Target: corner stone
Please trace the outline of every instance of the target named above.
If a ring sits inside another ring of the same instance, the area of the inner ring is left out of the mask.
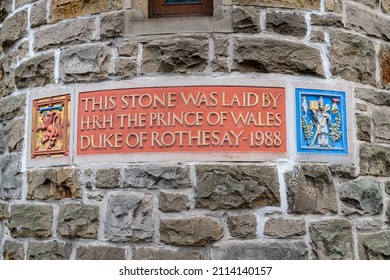
[[[368,234],[358,234],[358,245],[359,255],[360,259],[365,260],[390,260],[390,231],[385,231],[376,233]]]
[[[126,258],[126,249],[122,248],[103,246],[81,246],[77,248],[76,255],[76,260],[125,260]]]
[[[30,242],[27,253],[28,260],[69,260],[72,249],[71,243],[66,242],[54,241],[49,242]]]

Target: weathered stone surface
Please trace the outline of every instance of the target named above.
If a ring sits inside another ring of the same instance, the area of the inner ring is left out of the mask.
[[[376,139],[385,140],[390,140],[390,111],[388,107],[380,107],[372,106],[372,116],[374,127],[374,135]]]
[[[221,242],[213,246],[211,250],[211,259],[220,260],[308,260],[308,248],[304,241],[280,241],[276,242],[270,241],[259,241],[233,241]]]
[[[249,5],[271,7],[299,9],[302,9],[315,10],[320,8],[320,0],[232,0],[233,5]]]
[[[202,246],[210,243],[217,240],[221,239],[223,236],[223,229],[221,223],[217,219],[209,217],[203,216],[201,217],[195,217],[184,219],[162,219],[160,222],[160,241],[168,244],[184,246]]]
[[[325,42],[325,35],[323,31],[317,30],[312,30],[310,35],[310,39],[311,41],[321,43]]]
[[[356,102],[355,105],[355,109],[358,111],[367,112],[368,108],[367,105],[359,102]]]
[[[333,260],[350,259],[354,259],[353,248],[352,225],[348,220],[341,219],[339,220],[327,220],[318,222],[314,222],[310,224],[309,230],[311,239],[312,255],[312,259],[318,259],[323,260],[328,259]]]
[[[254,33],[259,32],[260,30],[260,9],[252,6],[234,6],[232,15],[233,21],[233,27],[235,32]]]
[[[24,247],[23,243],[16,241],[12,241],[8,240],[6,241],[5,241],[2,254],[3,254],[3,259],[6,260],[23,260],[25,259],[24,252]]]
[[[0,2],[0,22],[4,22],[3,21],[8,15],[12,10],[13,0],[4,0]]]
[[[388,182],[385,182],[385,192],[390,195],[390,181],[386,181]]]
[[[307,75],[324,76],[322,61],[319,49],[314,48],[301,43],[264,38],[256,38],[238,37],[235,42],[233,70],[243,72],[255,72],[292,74]]]
[[[230,234],[232,237],[245,238],[256,238],[257,226],[256,216],[249,214],[245,215],[241,215],[229,216],[227,219],[227,223]]]
[[[119,58],[115,60],[115,74],[120,77],[123,77],[128,78],[137,75],[137,63],[135,59],[131,58]]]
[[[100,34],[101,38],[106,38],[117,37],[122,35],[125,27],[125,14],[124,10],[119,12],[115,11],[113,12],[112,12],[101,14],[100,29]]]
[[[27,198],[30,199],[43,199],[41,200],[50,199],[75,198],[81,198],[82,193],[77,170],[74,168],[51,168],[49,169],[39,169],[28,171],[27,176],[28,191]]]
[[[379,5],[379,0],[353,0],[351,1],[356,2],[371,8],[373,9],[377,6],[375,5]]]
[[[0,221],[5,220],[7,220],[9,218],[8,205],[9,204],[0,202]]]
[[[96,187],[99,188],[116,188],[120,186],[120,169],[116,168],[110,168],[108,169],[98,169],[96,172]]]
[[[15,42],[23,37],[27,35],[27,27],[28,19],[27,17],[28,13],[26,9],[18,12],[3,22],[3,26],[0,30],[0,45],[4,48],[11,46]]]
[[[390,226],[390,205],[388,205],[387,208],[386,212],[387,222],[386,220],[387,224],[389,224]]]
[[[368,234],[358,234],[358,243],[359,255],[360,259],[365,260],[390,260],[390,231],[385,231],[376,233]]]
[[[46,14],[47,16],[47,1],[41,1],[37,3],[36,3],[31,7],[31,11],[30,22],[31,27],[37,27],[47,23]]]
[[[90,18],[80,18],[77,19],[61,22],[57,24],[49,26],[38,31],[34,33],[34,49],[36,52],[61,45],[62,46],[66,44],[73,43],[83,43],[91,41],[95,28],[95,20]]]
[[[325,14],[327,15],[312,14],[311,17],[311,23],[312,25],[321,26],[338,27],[342,27],[344,26],[342,20],[342,15],[336,14]]]
[[[161,192],[159,195],[159,210],[165,212],[178,212],[188,210],[190,205],[189,197],[186,194],[178,193]]]
[[[48,237],[52,235],[53,210],[50,205],[14,204],[16,205],[11,205],[10,218],[8,227],[12,236],[15,237]]]
[[[266,31],[270,31],[284,35],[289,35],[299,37],[305,37],[307,30],[305,18],[303,14],[286,13],[276,12],[271,13],[267,13],[266,18]]]
[[[195,251],[180,249],[173,249],[150,247],[135,247],[132,252],[132,259],[135,260],[199,260],[203,259],[203,258],[199,251]]]
[[[291,171],[284,173],[284,178],[287,184],[288,192],[288,213],[305,214],[320,214],[337,213],[336,191],[332,175],[326,165],[313,164],[306,164],[308,165],[297,166]]]
[[[126,187],[155,189],[163,188],[161,189],[172,188],[184,188],[191,187],[190,170],[189,166],[178,166],[180,165],[162,166],[131,166],[126,168],[124,173],[124,177],[123,186]]]
[[[368,116],[360,114],[356,114],[357,132],[356,131],[358,140],[369,141],[370,143],[371,139],[372,129],[371,124],[371,120]]]
[[[381,74],[381,81],[384,87],[390,89],[390,46],[388,45],[381,45],[380,53],[379,55],[379,59]]]
[[[136,57],[138,53],[138,43],[136,42],[124,42],[117,47],[118,53],[119,56],[130,57]]]
[[[119,194],[111,195],[108,200],[108,206],[105,224],[105,237],[111,241],[120,242],[148,242],[152,241],[154,229],[153,220],[153,198],[150,194],[134,193],[128,193],[124,194]]]
[[[227,60],[229,55],[228,51],[229,43],[229,37],[225,35],[220,35],[216,34],[213,36],[214,42],[214,57],[211,64],[212,70],[216,72],[220,71],[224,72],[228,71],[228,65]]]
[[[388,41],[390,38],[390,25],[387,17],[383,16],[375,11],[369,9],[365,9],[358,5],[346,1],[346,20],[347,28],[351,28],[368,35],[377,37]]]
[[[17,8],[29,3],[32,3],[37,1],[39,0],[15,0],[15,7]]]
[[[276,218],[272,218],[268,220],[267,220],[265,224],[264,233],[266,235],[283,238],[298,237],[306,234],[305,221],[302,219],[294,219]]]
[[[126,249],[122,248],[103,246],[79,246],[76,251],[76,260],[125,260],[126,258]]]
[[[331,47],[329,51],[329,56],[331,67],[331,71],[333,75],[338,76],[346,80],[374,85],[376,84],[375,79],[375,49],[373,43],[364,37],[337,31],[330,31]]]
[[[390,176],[390,149],[387,147],[375,145],[363,144],[360,148],[360,164],[361,174],[364,175],[385,176]]]
[[[344,178],[353,178],[357,177],[356,170],[356,166],[352,163],[336,163],[331,165],[330,166],[331,172],[335,175],[333,176]]]
[[[58,219],[58,223],[57,232],[60,236],[70,238],[81,238],[96,239],[99,223],[99,206],[72,203],[70,204],[64,204],[60,205],[60,209]]]
[[[330,12],[341,13],[342,13],[342,0],[325,0],[325,10]]]
[[[71,243],[66,242],[54,241],[47,242],[30,242],[28,247],[27,254],[27,259],[32,260],[68,260],[72,251],[72,247]]]
[[[196,208],[223,209],[254,208],[268,206],[280,206],[279,184],[276,166],[248,166],[208,165],[200,165],[196,167],[197,183],[195,194]]]
[[[377,219],[367,218],[365,219],[356,219],[355,221],[356,229],[360,231],[377,231],[381,230],[382,226],[383,223],[381,219]]]
[[[8,200],[9,199],[19,199],[21,195],[22,184],[21,160],[20,155],[14,154],[8,154],[1,158],[0,159],[0,169],[1,173],[0,182],[0,199]]]
[[[52,3],[50,11],[50,21],[56,21],[64,19],[79,17],[79,16],[98,13],[114,10],[121,9],[123,6],[123,0],[87,0],[89,1],[81,0],[70,0],[66,1],[60,0],[52,0]]]
[[[15,59],[15,52],[10,51],[8,55],[1,59],[0,60],[0,97],[3,97],[9,95],[15,88],[15,81],[14,64],[13,66]],[[0,47],[0,52],[2,51],[1,48],[1,44]]]
[[[366,101],[376,105],[383,106],[390,106],[390,94],[386,92],[382,91],[377,91],[373,89],[361,88],[356,88],[355,91],[355,97]]]
[[[26,61],[16,68],[15,73],[15,84],[19,89],[23,88],[30,87],[42,86],[54,82],[54,63],[55,65],[54,53],[49,53],[37,56],[36,56]]]
[[[22,119],[18,119],[8,123],[4,132],[5,136],[5,139],[7,143],[8,148],[8,152],[21,151],[23,146],[25,121]]]
[[[4,129],[2,125],[0,125],[0,155],[5,153],[6,148],[7,144],[5,140],[4,131]]]
[[[17,54],[19,60],[21,60],[25,58],[29,53],[29,41],[24,41],[18,45]]]
[[[143,56],[141,68],[143,73],[163,72],[164,73],[180,73],[203,72],[206,68],[208,60],[208,49],[209,43],[207,38],[194,36],[195,37],[170,38],[151,41],[144,44],[143,49]]]
[[[374,215],[382,213],[383,207],[383,200],[381,188],[379,182],[375,181],[371,179],[358,179],[360,180],[350,181],[345,183],[341,185],[339,189],[339,193],[340,199],[342,203],[342,210],[344,214],[348,215],[357,213],[361,215],[365,214],[369,214]]]
[[[382,8],[385,13],[390,14],[390,0],[382,0]]]
[[[106,45],[99,43],[91,44],[73,47],[62,52],[60,56],[60,62],[62,65],[62,75],[65,82],[84,81],[99,80],[107,78],[109,74],[109,69],[111,61],[111,49]]]

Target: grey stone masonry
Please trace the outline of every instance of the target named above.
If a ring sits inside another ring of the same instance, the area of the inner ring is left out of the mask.
[[[305,221],[302,219],[295,219],[275,218],[271,218],[265,222],[264,234],[270,236],[283,238],[298,237],[302,236],[306,234]]]
[[[284,35],[288,35],[298,37],[305,37],[307,30],[305,18],[303,14],[285,13],[280,13],[276,12],[274,13],[267,13],[266,18],[266,30],[272,32],[278,33]]]
[[[23,180],[21,169],[21,157],[17,154],[8,154],[3,157],[0,157],[0,170],[2,175],[0,178],[0,199],[8,200],[13,199],[20,199],[22,192],[22,178]]]
[[[161,192],[159,195],[159,210],[165,212],[178,212],[188,210],[190,205],[190,201],[188,196],[186,194],[178,193]]]
[[[241,238],[248,238],[248,239],[257,237],[256,236],[257,230],[257,223],[256,216],[254,215],[236,215],[232,216],[227,217],[227,223],[229,231],[231,236]]]
[[[360,162],[361,174],[365,175],[384,176],[390,176],[390,150],[386,147],[377,145],[363,144],[360,148]]]
[[[251,33],[255,33],[260,31],[260,11],[258,8],[249,6],[234,6],[232,15],[234,31],[239,32]]]
[[[199,260],[203,259],[201,254],[198,252],[193,250],[177,249],[170,249],[155,247],[135,247],[132,252],[132,259],[135,260]]]
[[[30,242],[28,247],[27,254],[27,259],[32,260],[66,260],[70,258],[71,250],[72,252],[72,247],[71,243],[67,242],[62,242],[53,240],[49,242]]]
[[[365,260],[390,260],[390,231],[384,231],[380,232],[365,234],[358,234],[358,243],[359,255],[360,259]]]
[[[2,253],[4,261],[5,260],[24,260],[25,258],[24,246],[22,242],[14,241],[7,240],[6,242],[5,240],[4,247]]]
[[[26,9],[24,9],[4,21],[1,29],[0,30],[0,46],[4,46],[2,47],[5,48],[10,46],[18,40],[27,35],[27,25],[28,21],[27,17],[28,13]]]
[[[126,249],[122,248],[113,247],[107,246],[79,246],[76,251],[76,260],[124,260],[126,255]]]
[[[107,169],[98,169],[96,172],[96,187],[105,189],[108,188],[116,188],[120,186],[120,170],[116,168],[111,168]]]

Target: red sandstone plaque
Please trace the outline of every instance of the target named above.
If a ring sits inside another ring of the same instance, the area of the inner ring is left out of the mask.
[[[77,155],[125,153],[160,152],[189,152],[193,153],[202,152],[210,153],[223,152],[286,152],[286,132],[285,93],[284,88],[231,86],[187,86],[183,87],[170,87],[125,89],[84,92],[79,94],[78,116]]]

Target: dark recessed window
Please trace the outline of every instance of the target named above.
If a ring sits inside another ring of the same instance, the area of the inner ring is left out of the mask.
[[[149,0],[149,17],[163,17],[186,16],[213,16],[213,0]]]

